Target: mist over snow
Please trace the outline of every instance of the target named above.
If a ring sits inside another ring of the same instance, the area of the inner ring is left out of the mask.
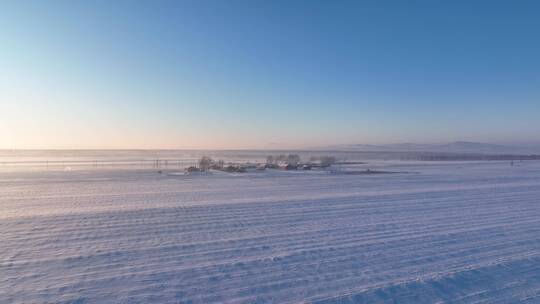
[[[514,154],[519,155],[540,154],[540,144],[523,144],[517,145],[495,144],[460,141],[443,144],[427,144],[405,143],[378,145],[360,144],[348,144],[314,147],[311,149],[326,150],[351,151],[380,152],[427,152],[450,153],[464,153],[487,154]]]

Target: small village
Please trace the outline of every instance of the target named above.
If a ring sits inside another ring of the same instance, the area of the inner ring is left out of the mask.
[[[336,158],[332,156],[311,157],[308,161],[302,161],[299,155],[295,154],[283,154],[275,156],[270,155],[266,158],[266,162],[262,163],[240,163],[226,162],[222,160],[214,160],[210,157],[204,156],[199,159],[197,166],[191,166],[186,169],[186,174],[214,171],[220,171],[232,173],[244,173],[250,170],[256,170],[261,171],[269,169],[289,171],[292,170],[301,170],[324,169],[336,164]]]

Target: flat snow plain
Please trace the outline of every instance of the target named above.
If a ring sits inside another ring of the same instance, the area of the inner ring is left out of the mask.
[[[287,172],[185,176],[161,174],[148,170],[108,170],[21,172],[0,172],[0,303],[540,303],[540,162],[522,162],[513,167],[507,162],[380,162],[370,168],[417,173],[357,175]]]

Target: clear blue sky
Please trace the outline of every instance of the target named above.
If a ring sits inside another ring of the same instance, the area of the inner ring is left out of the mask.
[[[266,148],[316,146],[344,143],[443,142],[459,140],[490,142],[539,142],[540,132],[540,1],[198,1],[1,1],[0,7],[0,148]]]

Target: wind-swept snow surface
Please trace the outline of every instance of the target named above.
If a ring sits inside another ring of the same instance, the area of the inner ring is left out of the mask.
[[[5,172],[0,175],[0,303],[394,303],[540,303],[540,163],[524,162],[511,167],[508,162],[442,163],[381,163],[371,169],[418,172],[413,174],[351,175],[293,172],[183,176],[131,170],[103,171]]]

